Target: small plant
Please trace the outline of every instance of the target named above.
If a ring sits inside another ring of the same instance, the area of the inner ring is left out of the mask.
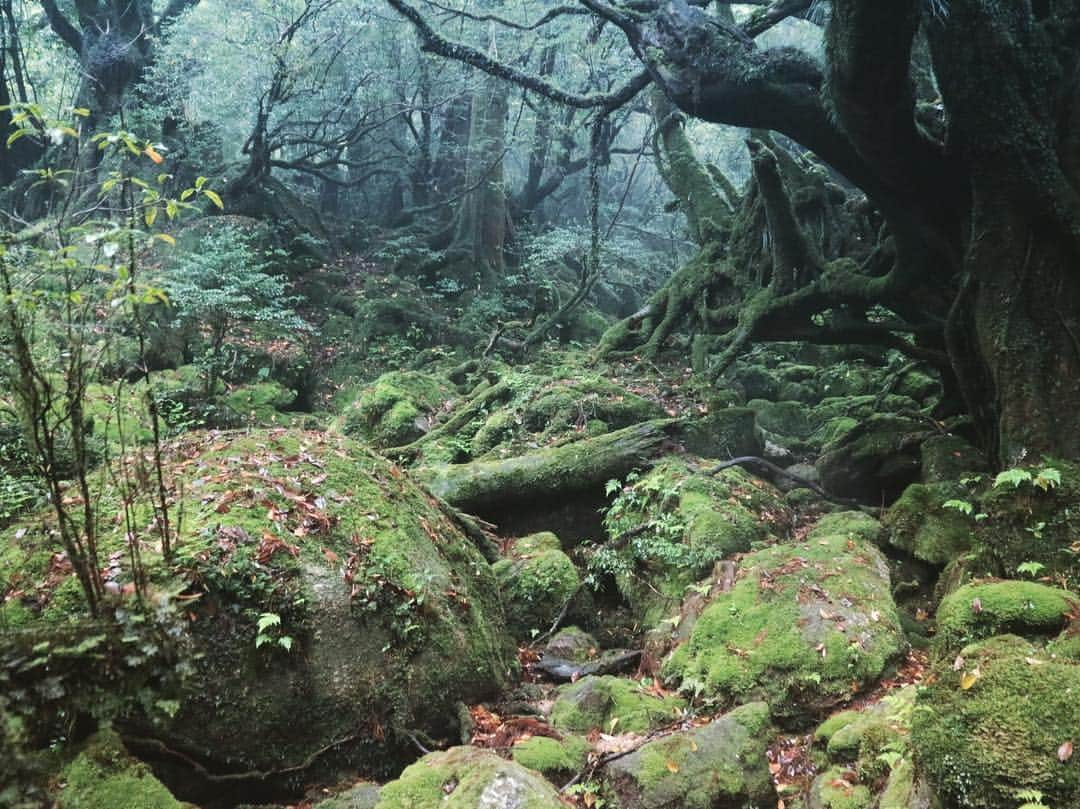
[[[1040,790],[1031,788],[1018,789],[1015,794],[1017,800],[1022,801],[1016,809],[1049,809],[1049,805],[1044,802],[1044,795]]]
[[[1023,485],[1029,483],[1045,493],[1061,484],[1061,472],[1055,468],[1046,467],[1034,473],[1024,468],[1014,468],[1002,471],[995,478],[993,486],[997,488],[1011,483],[1014,488],[1019,488]]]
[[[260,615],[257,622],[257,635],[255,641],[256,648],[260,648],[267,644],[273,644],[289,652],[293,649],[294,641],[292,637],[283,633],[280,614],[267,612]]]
[[[1040,572],[1045,569],[1045,565],[1036,561],[1027,561],[1017,566],[1016,571],[1021,574],[1028,575],[1033,578],[1037,577]]]
[[[604,809],[606,802],[600,793],[600,785],[593,781],[586,781],[570,785],[564,790],[564,794],[572,798],[578,805],[592,809]]]

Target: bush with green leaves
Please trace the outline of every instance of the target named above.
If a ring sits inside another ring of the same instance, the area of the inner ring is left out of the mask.
[[[218,383],[228,377],[229,359],[228,340],[242,323],[260,337],[310,331],[310,326],[290,308],[299,300],[288,294],[288,283],[282,276],[272,274],[275,251],[262,251],[239,229],[231,225],[222,225],[209,231],[201,250],[185,253],[168,273],[164,284],[181,326],[200,329],[204,351],[198,362],[202,370],[207,394],[213,394]]]

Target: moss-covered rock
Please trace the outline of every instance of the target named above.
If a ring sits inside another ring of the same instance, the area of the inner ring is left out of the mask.
[[[361,783],[316,804],[317,809],[375,809],[378,803],[382,787],[373,783]]]
[[[606,780],[617,797],[621,809],[738,809],[749,805],[766,806],[776,802],[764,752],[772,735],[768,706],[762,703],[752,703],[740,707],[704,726],[672,734],[646,744],[634,752],[611,763],[606,769]]]
[[[191,805],[179,802],[153,774],[148,767],[129,754],[114,731],[102,730],[90,738],[82,747],[79,753],[63,770],[57,778],[59,788],[56,794],[56,809],[104,809],[108,807],[137,807],[141,809],[195,809]]]
[[[887,565],[879,550],[858,536],[858,527],[871,519],[862,515],[831,515],[801,542],[770,547],[742,557],[735,587],[716,596],[699,617],[688,642],[677,648],[663,665],[664,676],[686,691],[727,700],[765,699],[777,717],[792,719],[818,715],[850,699],[854,692],[876,681],[906,647],[899,617],[891,598]],[[854,528],[842,530],[846,522]]]
[[[491,752],[472,747],[457,747],[429,754],[404,770],[398,779],[384,786],[376,809],[558,809],[563,805],[554,787],[539,775],[515,762],[503,759]]]
[[[557,783],[572,777],[583,770],[587,761],[590,746],[587,740],[581,736],[569,735],[561,739],[544,736],[534,736],[513,746],[512,755],[514,761],[529,769],[539,772],[548,779]]]
[[[1048,807],[1080,806],[1080,767],[1074,757],[1062,762],[1057,752],[1064,742],[1074,740],[1080,724],[1080,663],[1054,658],[1017,636],[997,636],[959,651],[963,662],[958,668],[950,658],[935,667],[933,681],[919,694],[912,724],[912,740],[918,768],[948,805],[979,809],[1016,809],[1019,789],[1040,790]]]
[[[755,413],[751,408],[725,407],[711,411],[706,415],[687,420],[683,425],[680,436],[687,451],[700,457],[724,459],[748,455],[760,456],[763,450],[763,440],[755,425]]]
[[[957,435],[948,434],[929,436],[924,440],[920,449],[923,483],[935,483],[958,480],[963,476],[986,471],[987,466],[985,457],[970,442]]]
[[[889,508],[883,520],[891,544],[923,561],[944,566],[971,548],[975,523],[972,517],[955,508],[946,508],[944,504],[951,501],[966,502],[967,492],[957,483],[934,483],[930,484],[913,484],[907,487],[899,499]]]
[[[513,558],[498,561],[493,567],[504,603],[508,627],[520,639],[548,630],[581,587],[581,579],[576,567],[567,555],[558,548],[558,538],[549,533],[525,538],[515,546]],[[555,541],[545,543],[545,538]]]
[[[588,661],[596,656],[600,646],[594,637],[575,626],[561,628],[548,642],[544,648],[544,657],[553,657],[578,663]]]
[[[448,383],[432,375],[414,371],[396,371],[385,374],[363,390],[345,409],[341,426],[346,435],[367,440],[377,447],[396,447],[408,444],[425,434],[430,427],[431,415],[446,401],[456,395]]]
[[[834,766],[819,774],[813,781],[807,800],[807,809],[870,809],[873,803],[873,795],[869,787],[858,782],[854,773],[845,767]]]
[[[286,409],[296,400],[296,392],[287,388],[275,381],[266,381],[237,387],[224,396],[223,404],[239,423],[248,426],[260,426],[267,427],[287,423]]]
[[[607,733],[620,732],[641,732],[673,722],[681,715],[685,703],[677,697],[659,697],[649,692],[632,680],[607,675],[584,677],[576,682],[560,687],[550,717],[552,725],[562,730],[584,733],[597,730]]]
[[[1080,602],[1074,594],[1062,589],[1034,582],[1022,581],[997,581],[969,584],[961,587],[950,594],[941,602],[937,614],[937,632],[932,645],[936,655],[945,656],[972,642],[996,635],[1009,633],[1029,637],[1056,635],[1065,625],[1068,615]]]
[[[816,462],[823,484],[829,491],[876,505],[882,502],[890,503],[898,497],[908,485],[917,481],[921,467],[919,445],[927,430],[923,424],[906,418],[878,414],[866,419],[853,429],[827,444]]]
[[[602,548],[593,563],[615,573],[620,590],[644,625],[651,627],[676,612],[689,586],[709,574],[716,562],[751,548],[754,543],[766,540],[773,532],[782,533],[790,523],[790,514],[776,489],[739,468],[728,468],[711,477],[690,467],[685,460],[673,457],[662,460],[651,472],[621,488],[604,517],[610,545]]]

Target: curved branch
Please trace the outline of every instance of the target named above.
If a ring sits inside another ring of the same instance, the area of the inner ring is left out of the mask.
[[[83,47],[83,36],[57,6],[55,0],[41,0],[41,4],[53,31],[77,54],[81,54]]]
[[[475,48],[449,39],[439,34],[417,10],[401,0],[386,0],[390,6],[413,25],[421,39],[423,50],[468,64],[490,75],[524,88],[564,105],[581,109],[593,109],[610,112],[626,104],[652,81],[649,71],[641,71],[620,88],[612,92],[585,96],[567,91],[510,65],[492,58]]]

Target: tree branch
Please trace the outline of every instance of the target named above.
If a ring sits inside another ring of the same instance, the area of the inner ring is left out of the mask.
[[[77,54],[81,54],[83,47],[83,39],[82,35],[58,7],[55,0],[41,0],[42,7],[54,32]]]

